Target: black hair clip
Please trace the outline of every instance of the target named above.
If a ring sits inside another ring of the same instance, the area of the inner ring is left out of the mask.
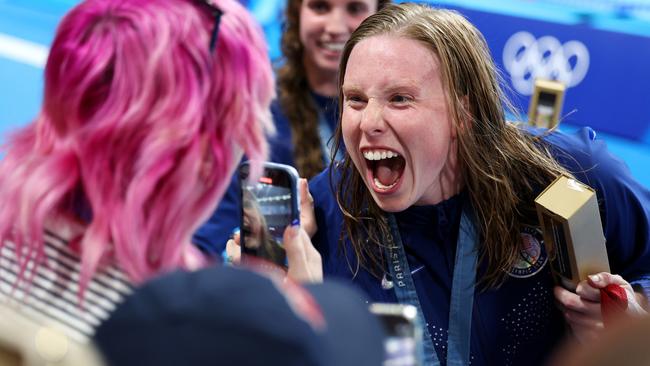
[[[221,16],[223,15],[223,11],[219,8],[211,3],[211,1],[207,0],[196,0],[201,4],[210,11],[214,18],[214,23],[211,35],[209,46],[210,52],[214,51],[217,42],[220,24]]]

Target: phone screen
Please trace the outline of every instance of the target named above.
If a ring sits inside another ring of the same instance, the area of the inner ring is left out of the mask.
[[[386,333],[384,341],[384,366],[416,366],[421,364],[419,355],[421,344],[421,336],[420,332],[416,326],[416,316],[417,312],[416,308],[410,305],[375,303],[370,306],[370,311],[379,317]]]
[[[286,255],[283,246],[283,236],[286,229],[298,215],[296,191],[297,181],[297,174],[293,168],[285,165],[266,163],[262,177],[255,181],[249,181],[249,165],[245,163],[240,167],[242,210],[240,228],[242,249],[244,254],[262,258],[278,265],[287,267]]]

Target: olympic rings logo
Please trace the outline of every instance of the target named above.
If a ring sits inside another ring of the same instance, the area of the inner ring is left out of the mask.
[[[582,42],[574,40],[562,44],[555,38],[551,36],[544,36],[538,39],[528,32],[521,31],[512,35],[505,44],[503,52],[503,63],[511,78],[513,86],[518,92],[524,95],[532,95],[535,78],[541,78],[560,81],[568,87],[576,86],[582,81],[588,72],[590,59],[588,50]]]

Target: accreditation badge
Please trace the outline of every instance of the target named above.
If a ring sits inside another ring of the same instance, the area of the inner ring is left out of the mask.
[[[521,235],[519,255],[509,272],[509,275],[516,278],[525,278],[533,276],[541,271],[548,261],[548,257],[545,249],[542,231],[538,228],[530,226],[524,226]]]

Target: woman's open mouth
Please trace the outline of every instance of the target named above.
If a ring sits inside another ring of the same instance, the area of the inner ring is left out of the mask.
[[[375,190],[381,193],[388,193],[392,192],[399,182],[403,174],[405,167],[405,162],[404,158],[394,151],[383,149],[369,149],[362,152],[367,164],[368,169],[372,176],[370,177]]]

